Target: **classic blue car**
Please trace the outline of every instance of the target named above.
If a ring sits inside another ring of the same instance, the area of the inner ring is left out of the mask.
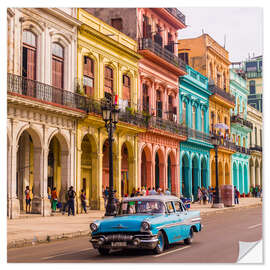
[[[118,212],[116,216],[95,221],[89,225],[92,232],[90,241],[95,249],[98,249],[99,253],[103,255],[109,254],[110,250],[122,248],[127,249],[133,248],[148,249],[152,249],[157,254],[162,253],[170,244],[184,240],[185,244],[191,244],[194,232],[200,232],[202,227],[200,215],[200,211],[187,211],[182,201],[175,196],[158,195],[144,196],[128,198],[124,198],[121,203]]]

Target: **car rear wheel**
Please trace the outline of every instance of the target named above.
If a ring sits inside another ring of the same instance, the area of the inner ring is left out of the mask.
[[[163,234],[160,230],[158,233],[158,241],[157,246],[153,249],[155,250],[153,250],[155,254],[159,254],[163,252],[164,251],[165,243],[165,239]]]
[[[100,255],[108,255],[110,251],[110,249],[104,248],[98,248],[98,253],[99,251]]]
[[[190,245],[193,241],[193,237],[194,233],[192,228],[190,228],[190,233],[188,238],[184,239],[184,243],[187,245]]]

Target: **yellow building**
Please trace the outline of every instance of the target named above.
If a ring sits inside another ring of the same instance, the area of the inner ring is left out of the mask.
[[[113,96],[117,95],[120,111],[119,120],[114,136],[113,150],[114,174],[114,184],[117,191],[116,197],[122,196],[126,193],[130,193],[133,187],[137,188],[137,166],[138,162],[137,145],[138,144],[137,137],[138,133],[145,131],[143,118],[136,114],[136,110],[138,89],[138,61],[140,57],[137,53],[137,42],[90,14],[85,9],[78,9],[78,19],[82,24],[78,31],[78,50],[77,89],[80,94],[88,97],[89,112],[86,118],[78,122],[77,131],[77,191],[84,189],[86,192],[86,196],[91,209],[104,209],[104,203],[102,195],[103,188],[109,185],[108,146],[108,134],[101,116],[100,100],[103,98],[106,92]]]
[[[178,51],[180,57],[189,65],[205,76],[209,78],[209,89],[212,93],[209,99],[209,106],[210,132],[219,133],[220,145],[218,148],[218,160],[219,180],[219,184],[232,184],[231,169],[231,155],[236,151],[233,143],[225,139],[230,137],[230,110],[234,108],[234,96],[230,95],[229,84],[229,66],[230,64],[228,52],[207,34],[204,34],[196,38],[186,39],[179,40]],[[211,184],[215,188],[215,153],[214,149],[210,149],[210,156]],[[224,123],[229,129],[221,128],[215,128],[216,123]]]

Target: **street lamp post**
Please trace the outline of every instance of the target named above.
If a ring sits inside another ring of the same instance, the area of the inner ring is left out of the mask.
[[[220,208],[224,207],[223,203],[220,203],[219,192],[218,172],[218,147],[220,142],[218,137],[217,136],[213,134],[212,137],[212,144],[214,145],[215,153],[215,157],[216,171],[215,169],[216,177],[216,181],[215,196],[212,207],[215,208]]]
[[[116,128],[116,125],[118,121],[119,113],[119,109],[116,108],[116,105],[112,104],[112,100],[106,100],[104,104],[102,106],[102,113],[103,119],[105,122],[105,126],[107,130],[108,134],[109,148],[109,196],[106,208],[106,211],[105,216],[113,216],[115,215],[117,206],[116,205],[116,200],[114,195],[113,178],[113,155],[112,151],[113,137],[113,133]]]

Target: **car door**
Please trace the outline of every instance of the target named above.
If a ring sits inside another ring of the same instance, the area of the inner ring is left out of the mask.
[[[167,201],[166,204],[167,211],[166,218],[166,224],[164,224],[164,229],[167,235],[169,243],[175,242],[175,237],[177,233],[177,229],[176,226],[177,226],[176,222],[177,220],[175,210],[172,201]]]
[[[184,207],[182,203],[179,201],[174,201],[174,205],[176,216],[176,225],[177,223],[176,229],[177,231],[175,232],[177,236],[175,237],[176,241],[179,241],[186,238],[187,236],[187,227],[186,223],[187,219],[187,212]]]

